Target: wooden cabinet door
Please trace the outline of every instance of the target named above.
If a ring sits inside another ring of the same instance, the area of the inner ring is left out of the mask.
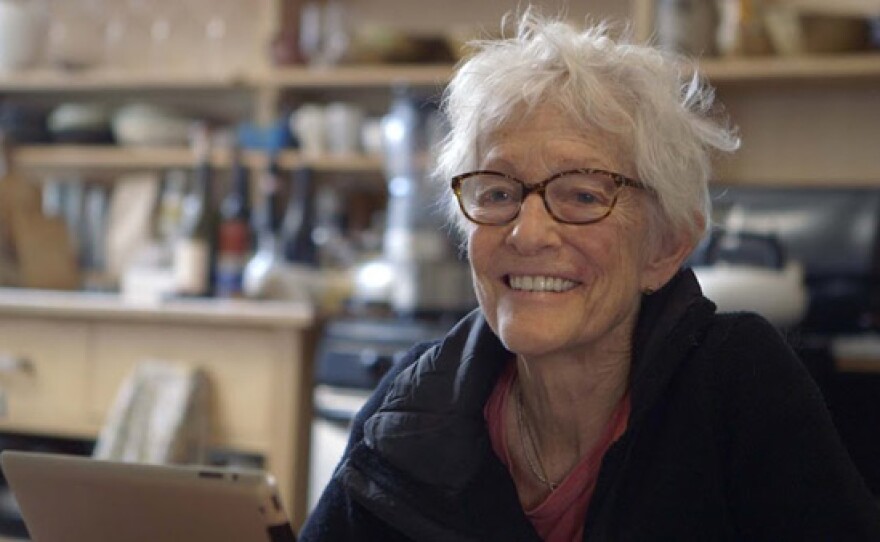
[[[90,376],[87,350],[89,329],[86,324],[56,320],[3,317],[0,321],[0,430],[75,436],[92,436],[87,417],[88,380]]]
[[[124,379],[128,377],[138,362],[152,360],[194,365],[206,370],[209,381],[213,439],[216,444],[248,451],[266,452],[270,444],[273,419],[271,413],[276,369],[281,361],[275,342],[277,336],[268,330],[183,324],[119,323],[101,322],[96,324],[93,344],[94,392],[89,399],[90,412],[93,418],[103,419],[109,410]]]

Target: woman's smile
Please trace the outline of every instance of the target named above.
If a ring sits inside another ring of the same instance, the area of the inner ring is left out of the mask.
[[[545,275],[505,275],[505,281],[510,288],[517,291],[540,292],[552,292],[559,293],[568,291],[578,286],[580,283],[564,278]]]

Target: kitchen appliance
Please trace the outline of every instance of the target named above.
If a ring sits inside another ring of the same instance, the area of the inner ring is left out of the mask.
[[[714,221],[718,228],[737,235],[761,236],[775,239],[791,261],[800,262],[809,300],[800,328],[805,332],[827,334],[851,333],[878,329],[880,313],[880,190],[869,188],[801,188],[721,187],[713,189]],[[694,257],[699,258],[705,246],[697,250]]]
[[[399,357],[417,343],[442,337],[451,326],[451,321],[441,320],[432,321],[394,318],[379,319],[347,318],[329,322],[318,345],[315,370],[314,415],[311,432],[311,447],[308,497],[309,510],[313,509],[342,455],[346,445],[352,420],[365,403],[384,374]]]
[[[713,232],[691,258],[691,264],[704,293],[709,298],[724,312],[753,311],[759,313],[778,326],[788,328],[798,324],[804,316],[808,300],[804,279],[803,267],[799,262],[789,259],[779,240],[773,235],[734,232],[719,229]]]
[[[438,201],[442,198],[429,183],[428,176],[433,163],[433,152],[445,132],[445,123],[435,104],[415,98],[404,86],[395,90],[395,97],[388,113],[382,120],[382,129],[388,197],[381,258],[372,267],[383,268],[392,275],[387,303],[397,315],[434,317],[439,314],[461,314],[476,306],[468,265],[460,259],[454,240],[450,238]],[[355,282],[355,304],[362,300],[374,301],[375,285],[368,283],[371,273],[357,273],[364,280]]]

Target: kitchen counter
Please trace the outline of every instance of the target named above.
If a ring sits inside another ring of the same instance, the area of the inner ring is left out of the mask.
[[[95,318],[110,318],[137,321],[210,323],[220,325],[259,325],[285,327],[306,328],[314,323],[316,316],[314,308],[306,303],[271,301],[194,299],[177,299],[153,303],[130,302],[115,294],[91,293],[10,288],[0,288],[0,311],[28,316]]]
[[[308,473],[309,432],[311,421],[312,365],[319,321],[313,306],[301,303],[230,300],[176,300],[152,304],[132,304],[115,295],[0,288],[0,430],[27,434],[96,438],[122,383],[140,361],[155,360],[198,367],[206,372],[211,392],[211,447],[221,450],[259,455],[278,481],[281,495],[296,527],[305,520]]]
[[[858,373],[880,373],[880,333],[866,333],[852,336],[841,336],[834,339],[831,346],[836,369],[841,372]]]

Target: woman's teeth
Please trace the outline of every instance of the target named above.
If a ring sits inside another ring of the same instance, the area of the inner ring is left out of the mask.
[[[573,288],[578,284],[573,281],[556,277],[536,276],[510,276],[509,281],[510,287],[515,290],[519,290],[541,292],[545,291],[558,292],[563,292]]]

